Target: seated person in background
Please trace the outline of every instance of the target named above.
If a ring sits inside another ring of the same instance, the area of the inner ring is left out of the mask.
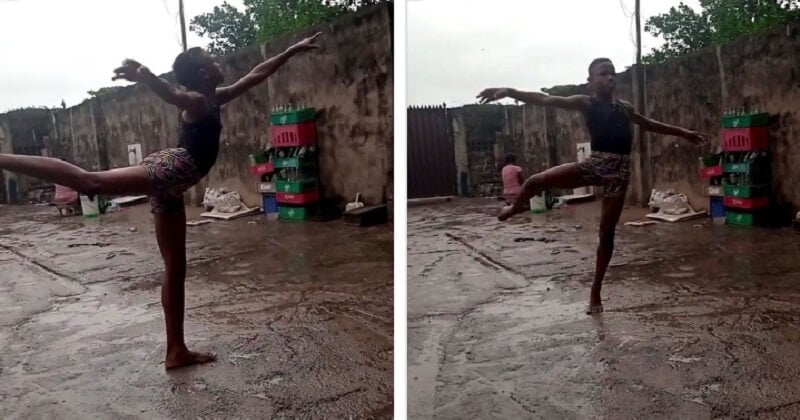
[[[524,181],[521,167],[516,165],[517,160],[515,155],[509,153],[505,158],[505,164],[501,171],[501,175],[503,187],[503,196],[507,205],[514,203],[521,192],[521,188]]]
[[[55,187],[55,191],[53,201],[56,204],[68,205],[69,204],[77,204],[79,201],[79,197],[77,191],[73,190],[68,187],[56,184]]]

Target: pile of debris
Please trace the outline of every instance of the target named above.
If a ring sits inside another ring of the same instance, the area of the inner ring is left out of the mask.
[[[240,195],[235,191],[230,191],[224,188],[218,189],[207,188],[202,203],[206,211],[202,216],[205,217],[228,220],[260,212],[261,208],[249,208],[242,200]]]
[[[673,189],[662,191],[653,189],[650,196],[649,205],[652,212],[645,217],[652,219],[673,222],[705,217],[707,213],[703,211],[696,211],[690,204],[686,195],[676,193]]]

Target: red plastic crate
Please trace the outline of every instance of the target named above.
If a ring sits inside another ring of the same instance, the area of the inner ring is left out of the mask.
[[[717,166],[706,167],[700,169],[700,176],[707,179],[715,177],[719,177],[723,175],[723,169],[722,165],[715,165]]]
[[[316,141],[316,126],[315,121],[308,121],[299,124],[281,125],[276,125],[271,127],[271,135],[273,147],[294,147],[314,144]]]
[[[726,207],[751,210],[764,208],[769,206],[769,197],[747,198],[743,198],[727,196],[724,199],[724,204]]]
[[[300,205],[314,203],[318,201],[320,197],[318,190],[314,190],[303,193],[277,193],[276,195],[278,203]]]
[[[260,164],[251,167],[250,171],[253,176],[259,176],[267,174],[274,172],[275,168],[273,162],[268,162]]]
[[[737,128],[724,129],[722,132],[722,140],[723,150],[727,152],[748,151],[754,151],[766,148],[769,143],[769,128],[764,125],[759,127]]]

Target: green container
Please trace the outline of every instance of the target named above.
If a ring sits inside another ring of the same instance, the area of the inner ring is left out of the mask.
[[[276,192],[283,193],[296,193],[294,194],[302,193],[313,190],[317,188],[317,179],[309,179],[311,180],[297,181],[277,181],[276,186]]]
[[[719,165],[722,161],[724,156],[723,153],[717,153],[717,154],[705,156],[700,158],[701,163],[701,167],[705,168]]]
[[[754,226],[756,222],[756,215],[753,213],[738,212],[732,211],[729,208],[726,212],[726,223],[729,224],[745,226]]]
[[[316,160],[312,158],[298,157],[285,157],[283,158],[275,158],[274,164],[276,168],[297,168],[305,166],[312,166],[316,164]]]
[[[267,162],[267,157],[265,153],[260,153],[258,154],[253,154],[249,155],[249,159],[251,166],[253,166]]]
[[[279,219],[296,220],[305,220],[311,217],[315,213],[315,209],[312,207],[290,206],[282,205],[279,208]]]
[[[757,114],[750,114],[727,116],[723,117],[722,122],[723,128],[742,128],[764,126],[769,125],[769,113],[759,113]]]
[[[760,163],[724,163],[723,166],[723,173],[751,173],[762,172],[767,169],[767,165]]]
[[[728,185],[724,185],[724,194],[725,196],[741,198],[750,198],[763,197],[768,195],[769,189],[767,185],[740,186]]]
[[[273,125],[287,125],[296,124],[308,121],[314,120],[316,116],[316,110],[313,108],[307,108],[289,112],[275,113],[270,116],[270,123]]]

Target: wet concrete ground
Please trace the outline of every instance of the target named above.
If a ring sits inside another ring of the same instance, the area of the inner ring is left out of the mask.
[[[163,268],[155,243],[148,205],[141,205],[94,220],[72,217],[59,220],[55,208],[0,206],[0,419],[244,418],[390,418],[392,411],[392,226],[365,229],[345,226],[340,220],[326,223],[269,222],[262,216],[189,227],[186,336],[191,349],[216,352],[217,363],[166,373],[161,363],[166,349],[160,298],[160,273]]]
[[[669,418],[800,418],[800,237],[791,230],[766,230],[714,225],[709,221],[618,228],[616,253],[603,290],[605,314],[592,317],[584,314],[592,276],[599,211],[598,203],[581,204],[540,216],[526,215],[501,225],[495,218],[497,201],[475,200],[409,209],[408,395],[410,419],[512,418],[553,419],[568,418],[648,419]],[[643,220],[643,209],[626,209],[622,220]]]

